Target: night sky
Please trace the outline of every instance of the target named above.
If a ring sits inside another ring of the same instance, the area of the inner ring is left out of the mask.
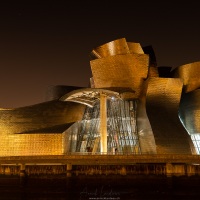
[[[191,0],[187,2],[167,1],[142,1],[126,0],[120,1],[104,0],[100,1],[80,0],[66,1],[58,0],[34,1],[30,0],[24,1],[0,1],[0,70],[0,108],[13,108],[27,106],[37,104],[45,101],[45,94],[49,86],[55,85],[88,86],[91,75],[89,54],[93,48],[117,39],[124,38],[128,41],[133,42],[138,42],[143,46],[152,45],[156,55],[158,66],[168,66],[175,67],[193,62],[200,61],[200,2]]]

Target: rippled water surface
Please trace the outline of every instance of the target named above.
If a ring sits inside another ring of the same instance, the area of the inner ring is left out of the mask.
[[[175,199],[200,199],[200,177],[196,176],[186,177],[187,176],[177,177],[170,177],[151,175],[136,175],[132,176],[112,175],[105,175],[97,176],[93,175],[89,176],[84,175],[82,176],[67,177],[63,175],[61,176],[51,176],[45,177],[37,176],[20,179],[19,176],[0,176],[0,200],[17,200],[21,199],[28,200],[137,200],[142,199],[146,200],[150,199],[154,200],[158,199],[162,200]]]

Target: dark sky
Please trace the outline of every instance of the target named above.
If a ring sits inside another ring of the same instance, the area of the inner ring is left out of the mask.
[[[200,60],[200,21],[199,4],[197,0],[179,3],[176,1],[142,1],[126,0],[120,1],[104,0],[100,1],[82,0],[65,1],[59,0],[34,1],[30,0],[24,1],[8,1],[0,2],[0,93],[0,108],[13,108],[31,105],[43,102],[45,99],[45,94],[48,87],[54,85],[66,85],[87,87],[91,76],[89,57],[89,53],[96,47],[116,39],[125,38],[131,42],[138,42],[143,46],[152,45],[156,55],[158,66],[168,66],[175,67]]]

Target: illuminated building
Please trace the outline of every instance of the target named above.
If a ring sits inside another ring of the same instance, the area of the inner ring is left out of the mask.
[[[79,153],[91,152],[91,154],[113,154],[117,153],[124,154],[200,154],[200,130],[199,113],[200,107],[198,101],[200,82],[199,76],[200,72],[200,62],[193,63],[181,66],[173,70],[166,67],[158,67],[152,46],[142,47],[139,43],[127,42],[125,38],[121,38],[110,42],[96,48],[91,53],[91,61],[90,61],[92,76],[90,82],[92,87],[86,88],[67,86],[54,86],[48,93],[48,97],[47,101],[43,103],[25,107],[12,109],[0,109],[0,156],[41,155],[62,155],[70,152]]]

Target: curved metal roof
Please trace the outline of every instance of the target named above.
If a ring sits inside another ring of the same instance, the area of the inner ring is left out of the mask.
[[[86,105],[90,107],[93,107],[96,101],[99,100],[100,96],[100,94],[104,94],[109,98],[116,98],[120,99],[120,94],[117,92],[110,90],[95,88],[86,88],[82,89],[78,89],[68,93],[60,98],[61,101],[69,101],[79,103]]]

